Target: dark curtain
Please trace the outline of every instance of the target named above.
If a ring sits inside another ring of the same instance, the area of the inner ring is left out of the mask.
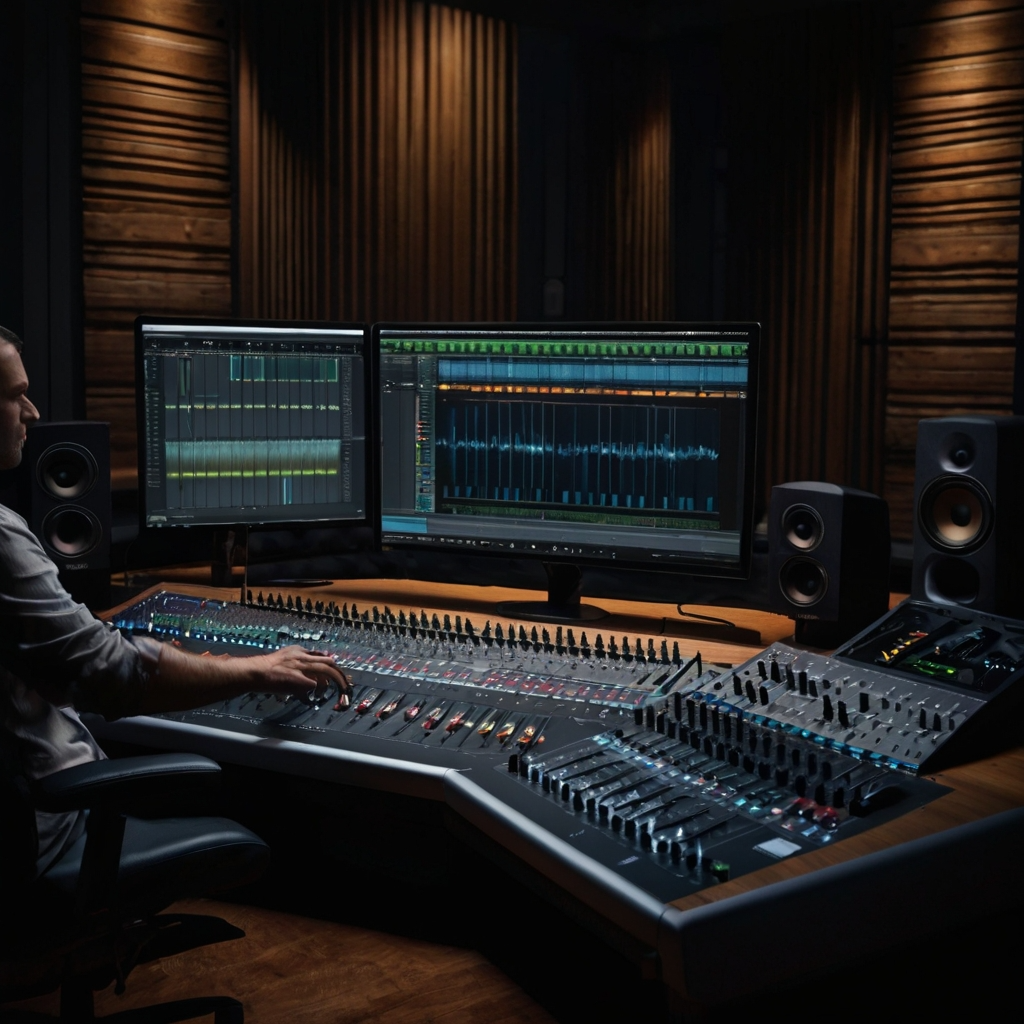
[[[515,31],[503,21],[445,7],[401,0],[287,5],[250,1],[240,6],[238,309],[241,315],[354,319],[511,319],[515,317],[516,269]]]
[[[765,501],[771,485],[794,480],[823,480],[879,492],[886,364],[888,151],[891,68],[891,33],[888,4],[851,3],[763,18],[749,18],[728,28],[724,45],[729,180],[727,315],[762,322],[765,355],[760,412],[764,444],[760,496]]]
[[[581,105],[585,112],[585,138],[581,174],[586,196],[586,217],[582,234],[585,258],[586,307],[589,318],[616,320],[667,320],[673,317],[671,211],[671,80],[669,60],[660,50],[592,43],[578,85],[584,92]]]

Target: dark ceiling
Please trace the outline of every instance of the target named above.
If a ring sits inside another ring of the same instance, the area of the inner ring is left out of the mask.
[[[855,0],[446,0],[453,5],[518,23],[564,31],[580,31],[623,38],[654,40],[666,39],[686,31],[718,29],[731,21],[799,9],[853,2]]]

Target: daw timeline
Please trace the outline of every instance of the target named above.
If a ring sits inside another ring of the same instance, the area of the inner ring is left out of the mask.
[[[235,328],[219,335],[208,325],[201,331],[165,331],[144,336],[143,351],[146,520],[148,526],[289,520],[346,518],[364,509],[365,423],[361,332],[323,331],[305,333]]]

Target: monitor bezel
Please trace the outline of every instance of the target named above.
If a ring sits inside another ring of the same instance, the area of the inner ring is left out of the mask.
[[[285,531],[297,529],[373,528],[380,516],[375,504],[377,475],[376,468],[377,445],[375,434],[378,416],[372,383],[374,358],[371,347],[369,325],[361,322],[248,318],[164,316],[142,314],[134,321],[134,364],[136,409],[139,535],[167,535],[179,530],[216,532],[239,526],[255,531]],[[147,461],[145,449],[145,406],[143,389],[139,386],[143,379],[143,336],[145,328],[176,325],[194,328],[210,327],[259,328],[294,330],[336,330],[361,331],[363,336],[363,381],[365,414],[364,515],[356,517],[305,518],[299,517],[249,520],[239,523],[181,523],[154,524],[147,521],[144,478]]]
[[[381,332],[393,331],[430,333],[438,331],[539,332],[551,334],[579,332],[605,332],[611,335],[638,332],[705,332],[727,330],[744,330],[748,347],[748,411],[744,442],[746,454],[742,484],[745,497],[741,512],[739,559],[733,564],[678,560],[669,565],[652,564],[650,560],[625,557],[605,558],[547,553],[535,556],[502,550],[473,550],[473,555],[496,561],[525,557],[560,564],[709,578],[748,579],[750,574],[753,541],[756,476],[756,463],[759,456],[758,417],[761,324],[755,321],[600,321],[548,322],[424,321],[384,321],[373,324],[371,332],[372,400],[369,404],[376,408],[374,427],[377,433],[374,460],[379,468],[383,463],[382,407],[380,390]],[[373,499],[376,514],[375,527],[375,549],[439,555],[455,553],[448,547],[412,542],[387,543],[386,550],[383,539],[383,479],[378,471]]]

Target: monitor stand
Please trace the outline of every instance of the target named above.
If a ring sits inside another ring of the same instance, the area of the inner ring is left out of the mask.
[[[216,587],[230,587],[234,585],[234,566],[242,565],[241,594],[241,602],[245,604],[248,581],[248,540],[249,532],[247,524],[214,531],[214,536],[211,563],[211,584]]]
[[[548,601],[513,601],[500,603],[496,608],[500,614],[546,622],[567,623],[594,621],[607,617],[608,613],[600,607],[580,603],[582,575],[581,569],[575,564],[543,562],[548,581]]]

